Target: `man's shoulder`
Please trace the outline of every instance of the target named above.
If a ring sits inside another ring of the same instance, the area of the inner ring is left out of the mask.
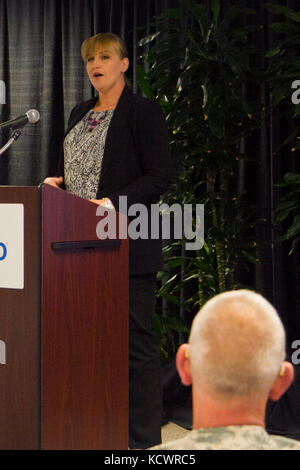
[[[272,440],[273,441],[275,446],[278,446],[278,450],[300,450],[300,441],[282,436],[276,435],[269,435],[271,441]]]
[[[155,447],[155,449],[168,450],[294,450],[300,450],[300,442],[298,441],[279,436],[269,435],[261,426],[247,425],[243,426],[229,426],[208,428],[204,428],[188,432],[185,437],[176,441],[169,442]]]

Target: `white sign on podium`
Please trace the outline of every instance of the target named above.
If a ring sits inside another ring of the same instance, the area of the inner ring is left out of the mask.
[[[1,203],[0,206],[0,288],[24,289],[24,204],[9,204]]]

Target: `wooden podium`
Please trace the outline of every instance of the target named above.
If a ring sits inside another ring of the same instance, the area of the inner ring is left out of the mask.
[[[96,205],[47,184],[40,187],[0,187],[0,204],[22,204],[24,208],[24,289],[0,288],[0,340],[6,344],[6,364],[0,364],[0,449],[128,449],[128,240],[98,240],[96,233],[96,226],[100,219],[96,214]]]

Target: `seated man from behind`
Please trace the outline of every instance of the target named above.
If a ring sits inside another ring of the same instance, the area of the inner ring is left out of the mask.
[[[292,364],[284,361],[285,355],[285,332],[279,316],[271,304],[260,295],[248,290],[239,290],[220,294],[207,302],[194,319],[188,344],[181,345],[177,353],[176,365],[183,384],[188,385],[192,384],[193,402],[193,429],[184,438],[154,447],[153,449],[199,450],[204,449],[218,450],[225,449],[245,450],[282,449],[300,449],[300,442],[282,437],[269,435],[264,429],[266,404],[268,399],[277,400],[288,388],[292,382],[294,373]]]

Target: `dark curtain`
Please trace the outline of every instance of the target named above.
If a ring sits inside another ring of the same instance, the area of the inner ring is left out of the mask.
[[[80,46],[84,39],[98,32],[111,31],[123,37],[128,46],[131,66],[128,75],[134,90],[138,92],[135,74],[135,67],[139,53],[137,43],[140,38],[155,30],[154,18],[166,8],[179,6],[181,0],[0,0],[0,79],[6,83],[6,104],[0,106],[1,121],[20,116],[33,107],[40,111],[41,119],[37,124],[24,127],[21,137],[0,159],[0,185],[37,185],[48,175],[55,173],[59,151],[69,114],[75,104],[90,97],[93,92],[90,86],[80,54]],[[247,189],[251,203],[256,204],[258,216],[265,220],[258,225],[256,234],[259,262],[247,278],[248,284],[260,292],[276,306],[287,330],[287,358],[291,357],[291,344],[296,339],[300,339],[299,278],[299,247],[288,257],[289,245],[275,243],[279,233],[274,227],[274,209],[280,198],[280,190],[274,187],[287,171],[299,171],[299,157],[284,148],[279,155],[274,155],[275,149],[293,129],[292,123],[273,113],[253,140],[244,143],[245,151],[255,162],[242,164],[237,183],[241,189]],[[293,436],[300,439],[300,401],[298,397],[300,391],[299,376],[296,366],[296,381],[290,391],[275,405],[269,405],[267,417],[268,427],[275,432]],[[260,31],[253,37],[254,44],[261,48],[261,62],[265,61],[265,53],[271,46],[274,36],[269,27],[274,18],[263,9],[263,2],[249,0],[248,5],[256,10],[255,21]],[[169,366],[165,390],[166,404],[170,395],[178,410],[180,403],[176,403],[176,387],[180,390],[178,398],[188,404],[184,424],[190,421],[190,399],[189,390],[183,398],[178,378]],[[267,106],[269,102],[268,89],[254,90],[259,100]],[[299,0],[274,0],[274,2],[299,10]],[[227,9],[235,0],[222,0],[222,8]],[[4,131],[0,138],[0,145],[6,141],[8,134]],[[168,414],[172,419],[172,407],[168,408]],[[200,0],[197,2],[209,4],[209,0]]]

